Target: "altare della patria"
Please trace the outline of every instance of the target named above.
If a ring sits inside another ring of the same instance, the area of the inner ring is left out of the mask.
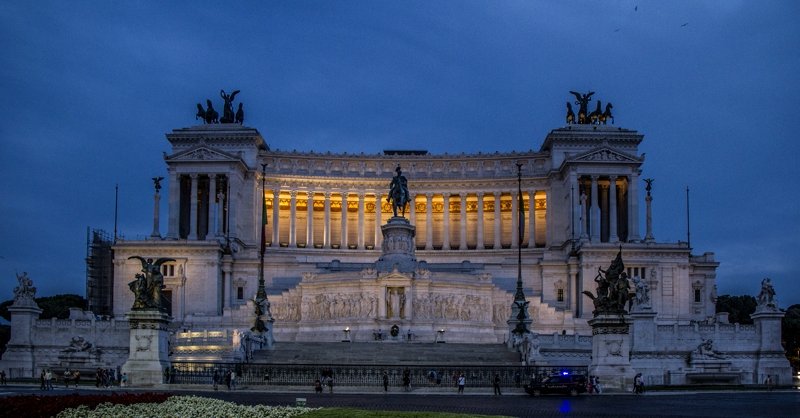
[[[91,371],[98,367],[126,372],[135,387],[179,382],[188,376],[209,376],[218,368],[234,368],[255,384],[300,384],[326,370],[346,384],[377,384],[381,371],[411,368],[419,377],[471,369],[474,377],[495,372],[510,380],[548,370],[567,369],[600,377],[609,390],[628,388],[638,372],[648,385],[757,384],[769,376],[777,385],[791,383],[790,369],[781,344],[781,313],[770,279],[753,278],[759,297],[753,325],[729,324],[726,314],[715,314],[717,262],[711,252],[695,253],[687,242],[662,242],[655,237],[650,206],[658,203],[654,179],[640,178],[645,157],[637,150],[645,135],[615,124],[610,102],[590,110],[594,93],[570,92],[564,125],[548,132],[537,151],[432,154],[424,150],[389,149],[380,154],[282,151],[267,143],[258,130],[247,126],[237,91],[224,92],[221,118],[210,99],[197,104],[196,125],[165,134],[172,151],[165,153],[167,220],[159,219],[163,177],[154,177],[153,231],[143,240],[120,239],[110,245],[109,268],[114,274],[88,279],[89,311],[72,310],[70,320],[40,319],[32,277],[20,274],[11,313],[12,338],[0,364],[13,377],[36,377],[43,368]]]

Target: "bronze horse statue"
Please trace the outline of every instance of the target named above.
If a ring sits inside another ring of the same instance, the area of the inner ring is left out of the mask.
[[[600,122],[600,118],[603,112],[602,111],[602,107],[601,102],[602,101],[598,100],[596,110],[590,113],[588,119],[589,117],[589,123],[592,124],[599,124]]]
[[[409,197],[410,195],[407,186],[407,180],[405,176],[403,176],[399,165],[396,169],[396,176],[394,176],[390,184],[390,188],[387,200],[392,206],[394,217],[398,217],[398,209],[401,209],[401,216],[405,216],[405,208],[409,201]]]
[[[610,102],[606,105],[605,110],[600,116],[600,121],[603,125],[607,125],[607,120],[610,119],[613,125],[614,123],[614,118],[612,114],[611,110],[613,107],[611,103]]]
[[[567,109],[566,118],[566,122],[568,125],[576,123],[575,122],[575,115],[572,108],[571,104],[568,100],[566,103]]]
[[[205,112],[205,120],[206,124],[219,123],[219,119],[218,121],[219,116],[218,112],[214,109],[211,101],[207,99],[207,109]]]

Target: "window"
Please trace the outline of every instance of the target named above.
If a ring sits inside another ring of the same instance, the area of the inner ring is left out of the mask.
[[[175,265],[173,264],[163,264],[161,267],[161,272],[164,277],[174,277],[175,275]]]
[[[564,289],[562,288],[558,288],[557,291],[557,301],[560,302],[564,302]]]
[[[243,287],[237,287],[237,299],[239,300],[243,300],[244,298],[244,291]]]

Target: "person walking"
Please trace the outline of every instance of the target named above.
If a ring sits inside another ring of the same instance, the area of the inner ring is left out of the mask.
[[[385,372],[384,370],[382,379],[383,383],[384,391],[387,392],[388,392],[389,379],[388,375],[386,371]]]
[[[644,389],[644,385],[642,375],[642,373],[637,373],[634,379],[634,388],[633,392],[636,394],[640,394],[643,393]]]
[[[457,380],[458,384],[458,392],[459,394],[463,394],[464,392],[465,384],[466,378],[465,380],[465,375],[462,373],[461,373]]]
[[[46,387],[47,389],[45,390],[53,390],[52,378],[53,380],[52,372],[48,369],[45,374]]]
[[[212,379],[213,381],[213,388],[215,391],[218,390],[219,376],[219,371],[216,369],[215,368]]]
[[[232,370],[231,373],[231,382],[230,384],[231,390],[236,390],[237,380],[237,376],[235,370]]]
[[[502,395],[500,387],[501,380],[499,374],[495,374],[493,381],[494,395]]]
[[[41,372],[40,377],[40,390],[46,390],[46,384],[45,380],[46,374],[44,368]]]
[[[326,383],[329,389],[329,393],[333,393],[333,388],[334,382],[333,378],[332,373],[326,377]]]

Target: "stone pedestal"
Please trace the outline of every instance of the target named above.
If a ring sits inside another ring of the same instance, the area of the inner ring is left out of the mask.
[[[758,358],[754,373],[755,383],[763,383],[769,375],[774,385],[792,385],[792,370],[781,345],[781,324],[784,312],[779,311],[777,307],[771,307],[759,306],[751,316],[760,338],[758,352]]]
[[[6,370],[10,373],[11,369],[15,369],[16,373],[11,377],[37,377],[37,370],[34,369],[35,360],[34,351],[34,342],[31,337],[34,322],[37,320],[42,311],[31,298],[27,303],[19,303],[24,301],[16,300],[14,304],[7,309],[11,316],[10,327],[12,331],[7,346],[6,352],[4,353],[0,362],[0,367]]]
[[[415,256],[415,245],[414,240],[415,232],[415,228],[406,218],[394,216],[386,224],[381,226],[383,237],[382,254],[376,263],[376,269],[380,272],[389,272],[393,271],[406,272],[413,272],[417,266],[417,262]]]
[[[169,322],[169,316],[157,310],[140,310],[128,312],[128,317],[130,324],[130,348],[128,361],[122,367],[122,373],[127,373],[129,386],[138,387],[159,385],[164,383],[164,371],[171,366],[168,357],[168,335],[167,326]]]
[[[597,376],[604,391],[617,392],[631,390],[635,373],[630,364],[630,357],[631,341],[627,314],[601,314],[588,321],[592,329],[593,336],[592,341],[592,357],[588,374]]]

